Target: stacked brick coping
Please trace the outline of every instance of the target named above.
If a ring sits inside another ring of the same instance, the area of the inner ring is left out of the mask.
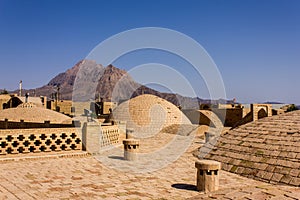
[[[12,121],[10,121],[7,119],[2,120],[4,121],[0,120],[0,129],[24,129],[43,128],[65,128],[69,127],[69,128],[73,127],[77,127],[81,124],[80,123],[79,121],[72,121],[72,123],[65,124],[57,123],[51,123],[51,121],[44,121],[43,123],[39,122],[29,122],[22,120],[18,121],[20,122]]]
[[[201,157],[222,162],[222,169],[231,172],[244,176],[275,184],[282,184],[296,186],[300,187],[300,111],[295,111],[286,114],[265,118],[236,128],[220,136],[216,145],[209,143],[205,144],[200,150],[199,157]]]

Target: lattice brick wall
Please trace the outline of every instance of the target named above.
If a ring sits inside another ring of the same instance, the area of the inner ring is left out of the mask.
[[[0,155],[12,154],[27,153],[34,152],[32,153],[42,152],[61,151],[78,150],[82,150],[82,143],[80,138],[79,138],[77,133],[73,132],[61,132],[57,133],[34,133],[30,134],[26,133],[0,135]]]
[[[117,128],[102,128],[100,140],[100,146],[103,147],[115,144],[118,144],[119,142],[119,129]]]

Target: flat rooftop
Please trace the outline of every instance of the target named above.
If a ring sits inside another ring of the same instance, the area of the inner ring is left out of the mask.
[[[158,134],[150,138],[141,139],[141,151],[140,160],[136,162],[126,161],[122,159],[122,146],[105,150],[101,154],[94,156],[89,155],[83,152],[69,155],[63,155],[43,156],[43,154],[35,154],[39,157],[29,157],[26,159],[21,159],[17,157],[13,159],[0,160],[0,199],[121,199],[222,199],[300,199],[300,188],[296,187],[279,185],[274,185],[240,176],[226,171],[220,171],[220,187],[218,191],[208,194],[201,193],[196,190],[196,173],[195,162],[197,158],[193,156],[193,152],[204,143],[203,134],[206,128],[202,126],[186,136],[164,133]],[[175,160],[162,167],[153,168],[154,170],[143,171],[142,169],[134,172],[135,167],[146,161],[141,158],[149,152],[156,152],[148,162],[153,164],[158,163],[166,158],[159,151],[166,144],[174,140],[179,141],[177,146],[191,142],[187,149],[178,155]]]

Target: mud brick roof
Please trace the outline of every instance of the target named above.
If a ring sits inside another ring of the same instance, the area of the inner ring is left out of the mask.
[[[127,121],[127,127],[133,128],[135,132],[143,133],[147,134],[152,133],[157,133],[164,128],[173,124],[191,124],[190,120],[182,113],[180,109],[173,104],[159,97],[149,94],[145,94],[134,98],[127,101],[119,105],[113,112],[113,118],[117,120]]]
[[[231,172],[239,174],[247,177],[256,179],[267,182],[278,184],[283,184],[295,186],[300,186],[300,111],[295,111],[280,115],[264,118],[257,121],[246,124],[229,131],[221,136],[215,146],[209,143],[200,148],[198,156],[202,158],[210,159],[222,162],[222,169]]]
[[[50,121],[51,123],[55,123],[68,124],[72,122],[72,118],[69,117],[63,114],[48,109],[37,107],[32,107],[26,108],[18,107],[16,108],[12,108],[1,110],[0,111],[0,120],[8,119],[8,121],[13,121],[20,122],[20,120],[24,120],[26,122],[37,122],[42,123],[45,121]]]

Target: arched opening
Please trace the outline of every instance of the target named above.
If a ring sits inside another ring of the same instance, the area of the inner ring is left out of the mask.
[[[14,108],[23,103],[18,97],[13,97],[7,102],[6,107],[7,108]]]
[[[208,105],[204,105],[203,108],[203,110],[209,110],[210,108],[210,106]]]
[[[261,108],[258,112],[258,119],[260,119],[268,116],[266,110],[263,108]]]

